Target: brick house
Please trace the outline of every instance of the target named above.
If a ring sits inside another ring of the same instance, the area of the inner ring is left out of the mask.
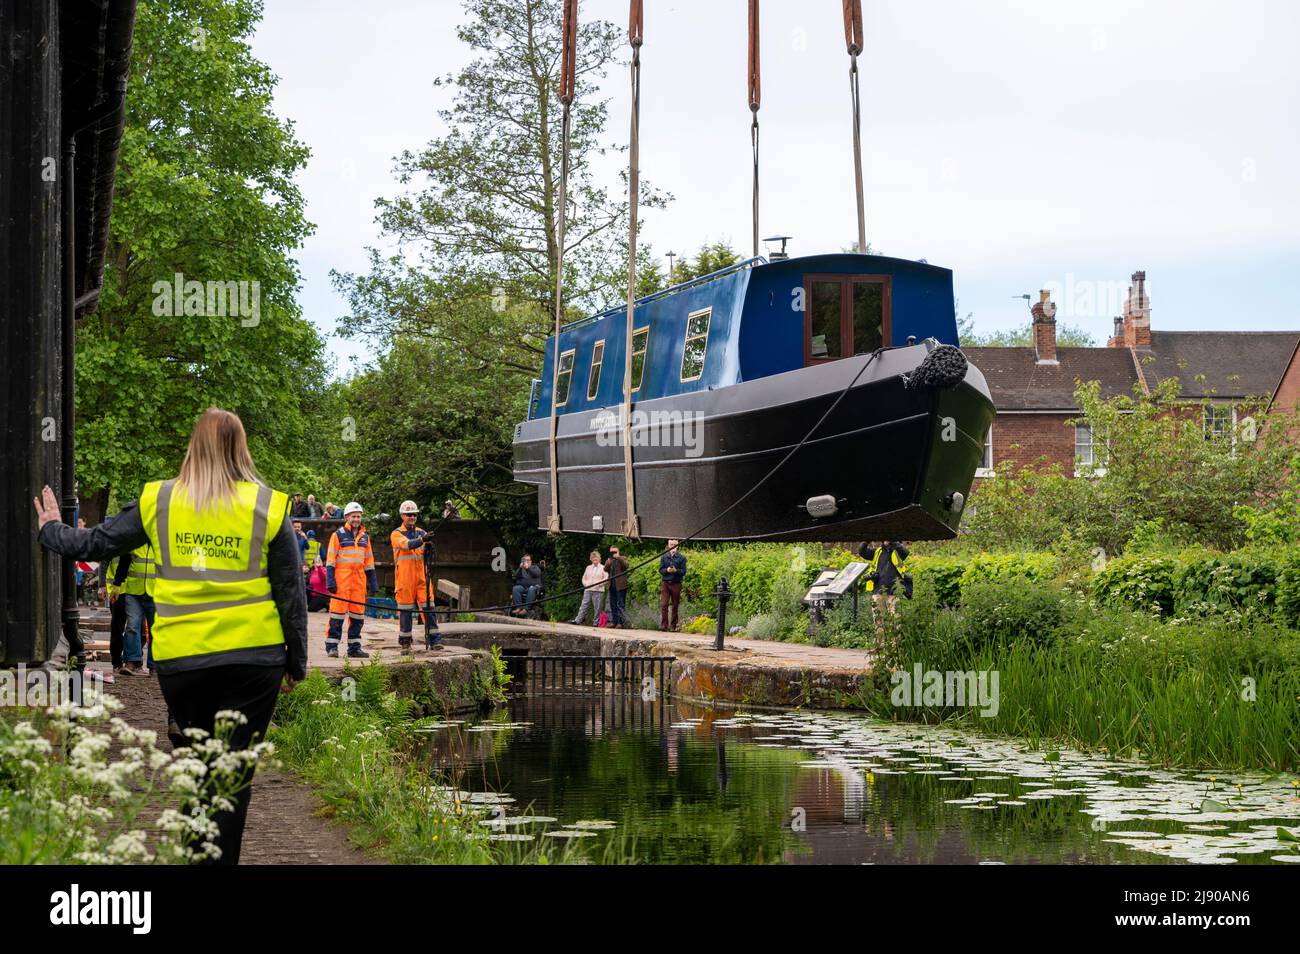
[[[984,373],[998,413],[986,439],[985,457],[977,476],[987,476],[1004,461],[1027,465],[1041,458],[1060,465],[1064,474],[1075,472],[1076,465],[1094,462],[1093,439],[1088,427],[1068,424],[1081,413],[1074,397],[1076,381],[1098,381],[1103,398],[1149,389],[1167,377],[1178,377],[1181,397],[1209,403],[1203,412],[1206,430],[1222,431],[1237,424],[1237,406],[1247,399],[1268,399],[1271,412],[1292,410],[1300,396],[1300,331],[1158,331],[1151,328],[1151,304],[1145,288],[1145,271],[1134,272],[1122,316],[1115,318],[1113,334],[1105,347],[1056,347],[1056,308],[1045,290],[1031,309],[1033,345],[1025,347],[973,347],[964,349],[970,360]]]

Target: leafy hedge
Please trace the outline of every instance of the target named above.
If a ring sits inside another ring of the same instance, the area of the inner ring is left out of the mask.
[[[1112,559],[1093,579],[1092,596],[1103,602],[1111,602],[1165,617],[1201,617],[1231,611],[1245,611],[1268,617],[1278,612],[1283,622],[1294,626],[1300,619],[1300,552],[1295,547],[1284,550],[1257,548],[1222,553],[1196,548],[1169,553],[1139,554]]]

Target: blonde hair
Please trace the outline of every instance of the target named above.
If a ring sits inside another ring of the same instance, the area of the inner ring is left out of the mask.
[[[233,504],[236,496],[236,483],[240,481],[262,483],[249,452],[245,430],[239,416],[219,408],[211,407],[200,416],[193,429],[186,454],[177,477],[178,491],[184,494],[190,506],[201,512],[208,510],[216,511]]]

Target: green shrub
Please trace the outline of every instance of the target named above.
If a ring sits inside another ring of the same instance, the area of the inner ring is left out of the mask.
[[[961,598],[961,579],[966,567],[964,562],[933,557],[920,557],[907,561],[906,569],[913,574],[915,589],[933,592],[939,606],[958,606]]]
[[[964,600],[965,588],[978,582],[1001,582],[1019,579],[1030,581],[1041,581],[1053,579],[1058,569],[1059,561],[1053,554],[1044,552],[1029,552],[1025,553],[1000,553],[980,554],[965,564],[960,580]]]
[[[1183,560],[1178,555],[1138,555],[1113,558],[1093,577],[1092,596],[1103,604],[1117,604],[1148,613],[1154,612],[1166,617],[1173,613],[1175,602],[1175,585],[1183,566]]]
[[[963,588],[963,606],[961,612],[965,640],[972,650],[1005,645],[1023,640],[1042,645],[1050,644],[1054,640],[1057,628],[1062,621],[1064,612],[1062,590],[1051,582],[1026,580],[1016,585],[1008,585],[1003,582],[979,581]]]
[[[1300,626],[1300,547],[1291,547],[1284,551],[1279,561],[1277,592],[1277,608],[1280,620],[1285,624],[1292,627]]]
[[[1181,616],[1204,616],[1231,610],[1255,610],[1261,615],[1271,615],[1276,604],[1279,566],[1272,552],[1260,550],[1242,550],[1228,553],[1201,552],[1185,561],[1175,581],[1174,592],[1175,609]]]
[[[710,616],[705,615],[701,615],[696,617],[683,627],[684,632],[696,634],[708,634],[716,632],[716,619]]]

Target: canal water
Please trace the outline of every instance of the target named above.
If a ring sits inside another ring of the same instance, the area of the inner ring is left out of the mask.
[[[638,695],[597,691],[589,693],[520,695],[484,718],[436,723],[423,731],[421,751],[433,776],[448,781],[481,815],[485,837],[514,841],[566,839],[595,859],[629,855],[644,863],[1300,863],[1300,850],[1278,828],[1300,835],[1300,792],[1292,778],[1240,773],[1173,772],[1066,750],[1033,750],[1018,740],[994,739],[938,727],[879,722],[850,713],[792,712],[714,708]]]

